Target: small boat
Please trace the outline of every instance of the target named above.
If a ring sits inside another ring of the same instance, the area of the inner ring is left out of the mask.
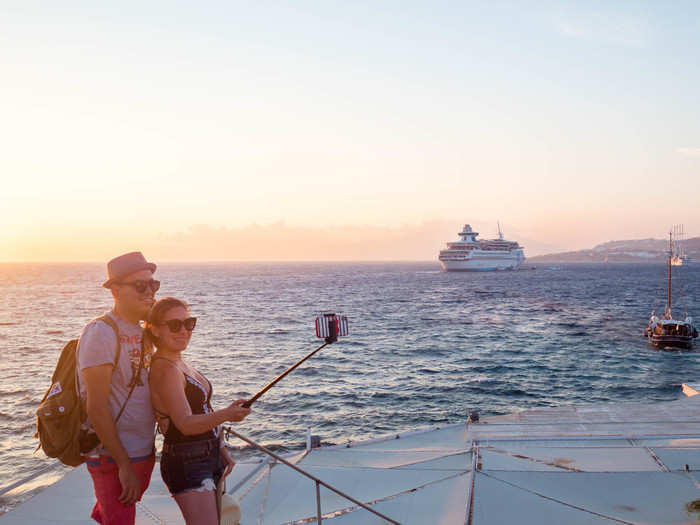
[[[665,349],[683,348],[690,349],[693,345],[693,340],[698,337],[698,332],[693,323],[693,318],[686,314],[684,319],[674,319],[671,310],[672,288],[672,267],[677,265],[678,250],[674,250],[673,232],[669,232],[668,268],[667,291],[667,304],[663,316],[657,316],[653,310],[649,322],[643,334],[651,344],[658,348]]]

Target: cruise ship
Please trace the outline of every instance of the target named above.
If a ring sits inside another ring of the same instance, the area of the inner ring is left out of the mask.
[[[484,240],[477,240],[478,232],[474,232],[468,223],[459,234],[460,240],[447,243],[447,248],[440,251],[439,260],[445,271],[480,271],[515,270],[519,268],[525,259],[523,248],[517,242],[504,240],[499,223],[498,232],[498,239]]]

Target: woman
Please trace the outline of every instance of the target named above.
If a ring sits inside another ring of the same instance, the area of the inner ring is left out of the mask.
[[[219,481],[230,473],[235,463],[221,437],[219,425],[227,421],[242,421],[251,411],[241,406],[246,400],[240,399],[221,410],[213,411],[210,404],[212,393],[211,383],[182,357],[182,353],[187,347],[196,323],[196,318],[190,316],[189,307],[181,300],[168,296],[157,301],[152,308],[147,325],[147,333],[157,348],[157,352],[152,357],[149,380],[153,406],[160,429],[164,436],[164,442],[160,465],[162,478],[179,506],[187,525],[217,525],[219,521],[216,487]]]

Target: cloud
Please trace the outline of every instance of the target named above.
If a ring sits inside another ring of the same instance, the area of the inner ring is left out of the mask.
[[[554,25],[557,32],[566,37],[584,40],[597,43],[610,44],[633,48],[643,48],[647,46],[649,39],[649,23],[645,18],[626,13],[604,12],[585,12],[580,10],[576,12],[571,12],[560,14],[554,18]]]
[[[700,157],[700,147],[681,147],[676,149],[676,152],[684,156],[691,157]]]
[[[424,223],[399,227],[365,226],[348,226],[307,227],[287,225],[283,222],[234,228],[218,228],[206,225],[198,225],[178,234],[163,234],[152,246],[162,259],[185,259],[189,257],[201,260],[269,260],[305,261],[324,260],[419,260],[434,259],[443,242],[454,236],[455,224],[431,221]],[[450,231],[451,235],[445,239],[445,231]]]
[[[453,220],[433,220],[395,227],[377,225],[297,226],[280,222],[262,225],[256,224],[238,227],[216,227],[208,225],[194,225],[183,231],[156,233],[128,230],[107,232],[103,231],[75,233],[42,231],[29,235],[25,235],[6,246],[0,242],[0,251],[8,260],[105,261],[117,254],[140,249],[153,261],[312,261],[383,260],[408,261],[412,260],[437,261],[438,251],[449,241],[455,240],[463,223]],[[514,229],[507,229],[506,238],[519,241],[525,247],[527,256],[556,251],[553,247],[527,238]],[[495,224],[472,221],[472,225],[486,238],[494,236]],[[89,242],[76,242],[76,239],[89,239]]]
[[[455,240],[462,225],[459,221],[433,220],[397,227],[352,225],[317,227],[306,227],[287,225],[283,222],[264,225],[252,225],[236,228],[216,228],[205,225],[193,226],[183,233],[162,235],[152,247],[163,260],[186,259],[196,253],[199,260],[247,260],[251,261],[268,260],[305,261],[330,260],[436,260],[439,251],[447,241]],[[532,255],[545,252],[554,247],[521,236],[518,232],[510,231],[509,239],[518,241],[526,246],[526,255]],[[488,225],[477,221],[471,223],[482,232],[481,238],[492,238],[495,225]]]

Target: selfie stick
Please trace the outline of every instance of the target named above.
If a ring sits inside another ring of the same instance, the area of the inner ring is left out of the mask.
[[[324,343],[300,360],[286,370],[269,383],[250,399],[241,405],[244,408],[248,408],[258,399],[277,383],[285,377],[291,372],[307,360],[326,346],[337,341],[338,336],[336,323],[331,322],[329,325],[329,335],[325,339]]]

